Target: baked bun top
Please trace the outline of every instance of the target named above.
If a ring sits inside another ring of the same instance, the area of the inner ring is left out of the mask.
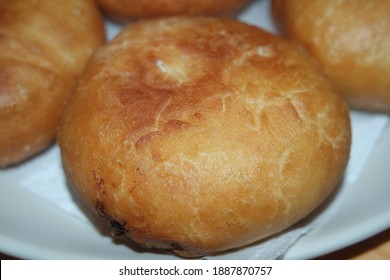
[[[54,143],[60,119],[69,96],[76,85],[77,80],[95,49],[102,45],[105,41],[103,18],[93,0],[84,1],[72,0],[49,1],[45,0],[1,0],[0,5],[0,168],[21,162],[43,150]]]
[[[112,18],[119,21],[126,21],[138,19],[147,18],[166,16],[191,15],[228,15],[238,11],[251,1],[251,0],[183,0],[129,0],[125,1],[119,0],[96,0],[106,14]]]
[[[59,140],[64,166],[69,178],[89,205],[136,241],[150,247],[170,248],[182,256],[199,256],[246,245],[280,231],[304,217],[322,202],[340,181],[349,157],[350,139],[350,125],[348,107],[324,77],[297,51],[283,39],[254,27],[229,19],[179,17],[139,22],[127,27],[111,42],[97,52],[87,68],[84,76],[65,114],[59,135]]]
[[[301,45],[320,66],[324,72],[341,92],[353,108],[365,110],[390,113],[390,0],[346,0],[342,1],[332,0],[273,0],[272,5],[273,16],[284,35]]]

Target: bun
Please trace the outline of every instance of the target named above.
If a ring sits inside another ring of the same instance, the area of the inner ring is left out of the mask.
[[[252,0],[200,0],[196,1],[190,0],[156,0],[152,1],[148,0],[129,0],[125,1],[117,0],[97,0],[102,9],[112,18],[122,22],[137,19],[155,17],[181,15],[227,15],[236,12],[250,2]]]
[[[350,124],[348,107],[324,77],[297,51],[283,39],[254,27],[229,19],[179,17],[139,22],[126,28],[110,43],[95,53],[66,111],[59,133],[59,142],[64,168],[69,179],[90,207],[112,223],[115,231],[124,232],[134,240],[145,246],[171,249],[183,256],[201,256],[249,244],[283,230],[307,215],[322,202],[340,181],[348,160],[350,145]]]
[[[9,0],[0,2],[1,17],[0,24],[0,167],[6,166],[20,162],[36,154],[53,142],[63,109],[79,75],[94,50],[104,42],[104,28],[102,18],[93,2],[89,1],[66,0],[54,1]]]
[[[272,4],[273,17],[280,27],[282,33],[302,46],[317,62],[324,72],[341,91],[346,98],[351,107],[364,110],[390,113],[390,24],[390,1],[382,0],[364,1],[366,0],[327,1],[313,0],[315,1],[294,0],[290,1],[274,0]]]

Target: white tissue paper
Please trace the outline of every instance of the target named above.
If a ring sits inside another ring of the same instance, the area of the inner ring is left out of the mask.
[[[86,215],[75,201],[67,185],[65,176],[63,172],[58,146],[55,145],[44,153],[18,166],[0,170],[0,181],[7,179],[47,201],[55,205],[70,215],[87,223],[89,222]],[[371,114],[352,111],[351,116],[353,137],[350,161],[345,174],[345,179],[341,188],[347,189],[353,185],[375,145],[380,138],[389,121],[389,116],[380,114]],[[337,209],[337,205],[345,199],[343,195],[349,192],[344,191],[339,193],[338,198],[309,223],[299,227],[295,227],[291,229],[260,243],[228,253],[214,256],[206,257],[206,259],[276,259],[283,255],[300,237],[326,221]],[[274,31],[268,12],[268,1],[256,1],[239,16],[241,20],[264,28],[270,31]],[[120,26],[107,23],[108,38],[112,38],[120,28]]]

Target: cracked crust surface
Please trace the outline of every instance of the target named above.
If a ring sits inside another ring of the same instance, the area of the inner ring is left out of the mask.
[[[311,64],[289,44],[282,39],[258,29],[233,20],[224,19],[180,17],[139,22],[126,28],[111,42],[95,54],[66,112],[59,134],[59,141],[65,170],[85,201],[103,216],[121,226],[132,239],[148,247],[170,248],[182,256],[200,256],[246,245],[281,231],[303,218],[321,203],[340,181],[349,157],[350,141],[350,125],[348,109],[343,100]]]
[[[331,0],[327,1],[317,0],[273,0],[272,5],[273,16],[284,35],[301,45],[315,60],[321,67],[324,72],[340,90],[346,98],[349,104],[354,108],[370,111],[390,113],[390,1],[384,0]]]

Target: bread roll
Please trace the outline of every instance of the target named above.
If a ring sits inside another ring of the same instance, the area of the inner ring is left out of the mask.
[[[200,256],[246,245],[283,230],[307,215],[322,202],[340,181],[348,160],[350,145],[350,124],[348,107],[324,77],[298,52],[284,40],[259,29],[234,20],[207,18],[177,17],[139,22],[126,28],[110,43],[95,53],[65,113],[59,132],[59,142],[64,168],[69,179],[89,206],[110,222],[116,232],[126,234],[144,246],[171,249],[184,257]]]
[[[334,0],[323,1],[319,0],[273,0],[272,5],[273,15],[283,34],[301,45],[318,63],[325,73],[344,95],[350,105],[354,108],[363,110],[390,113],[390,0],[346,0],[342,1]]]
[[[77,79],[94,50],[104,42],[104,27],[101,15],[92,1],[86,0],[37,1],[27,0],[1,0],[0,5],[1,16],[0,21],[0,167],[6,166],[20,162],[36,154],[53,142],[62,112],[68,97],[75,85]]]
[[[226,15],[238,11],[252,0],[200,0],[196,1],[192,0],[156,0],[152,1],[148,0],[97,0],[102,9],[112,18],[118,21],[126,21],[143,18],[179,15]]]

